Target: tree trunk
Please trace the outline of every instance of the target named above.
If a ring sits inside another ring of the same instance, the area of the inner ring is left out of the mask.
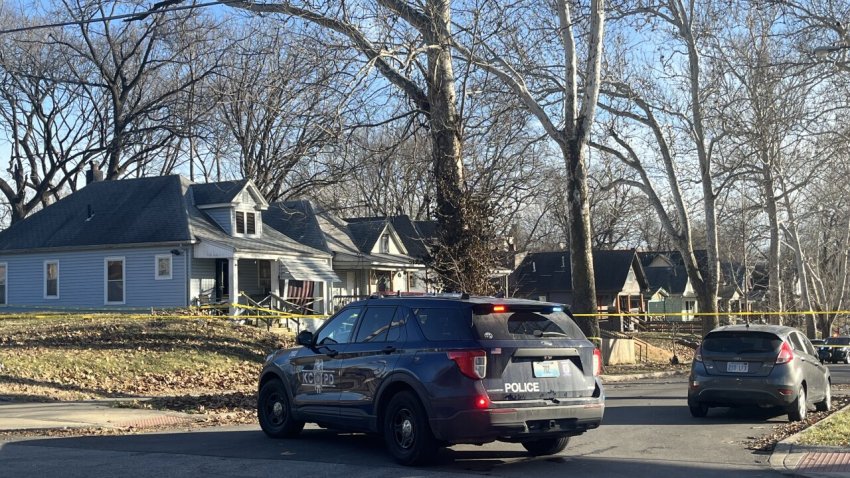
[[[770,312],[778,312],[783,310],[780,277],[780,248],[779,225],[777,211],[777,204],[774,191],[774,183],[769,164],[764,163],[763,167],[765,208],[768,216],[770,234],[769,243],[768,268],[768,308]],[[780,315],[771,315],[770,322],[781,326],[784,318]]]
[[[571,271],[571,286],[573,293],[572,309],[574,313],[589,314],[597,314],[597,302],[595,284],[595,278],[591,247],[589,202],[588,198],[586,160],[586,148],[581,142],[573,140],[568,142],[564,155],[568,175],[567,180],[567,197],[568,195]],[[576,317],[576,321],[587,337],[599,337],[599,323],[597,315],[588,317]]]

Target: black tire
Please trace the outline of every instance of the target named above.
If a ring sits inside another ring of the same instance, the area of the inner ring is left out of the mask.
[[[286,389],[281,381],[274,379],[264,384],[259,392],[257,410],[258,419],[262,429],[271,438],[289,438],[298,435],[306,423],[293,419],[291,407]]]
[[[797,397],[790,405],[788,409],[788,419],[792,422],[805,420],[807,414],[806,391],[804,387],[800,386]]]
[[[531,456],[539,456],[552,455],[562,452],[567,446],[569,441],[569,437],[558,437],[554,438],[548,438],[535,440],[525,441],[521,443]]]
[[[703,418],[707,416],[708,411],[709,407],[703,403],[698,402],[694,404],[689,404],[689,409],[692,416],[696,418]]]
[[[402,391],[393,396],[388,404],[383,417],[383,432],[385,444],[388,450],[398,463],[406,466],[427,464],[432,461],[438,449],[438,442],[435,438],[430,427],[426,411],[418,399],[412,392]]]
[[[828,382],[825,391],[825,395],[823,400],[815,403],[815,407],[817,411],[822,412],[830,411],[832,409],[831,396],[831,384],[832,383]]]

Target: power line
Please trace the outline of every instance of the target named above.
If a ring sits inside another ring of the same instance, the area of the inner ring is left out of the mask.
[[[123,20],[128,22],[132,21],[141,20],[152,14],[186,10],[201,8],[218,5],[226,5],[231,3],[235,3],[240,0],[226,0],[190,5],[179,6],[166,8],[158,8],[157,5],[170,4],[178,3],[184,0],[169,1],[167,0],[156,4],[150,9],[146,11],[103,17],[93,18],[85,20],[78,20],[38,25],[9,29],[0,30],[0,35],[39,30],[44,29],[77,25],[83,25],[114,20]]]

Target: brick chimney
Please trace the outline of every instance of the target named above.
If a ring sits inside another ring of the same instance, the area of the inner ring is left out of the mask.
[[[104,175],[102,171],[100,170],[98,165],[94,161],[90,163],[90,169],[86,171],[86,185],[90,184],[97,181],[103,181]]]

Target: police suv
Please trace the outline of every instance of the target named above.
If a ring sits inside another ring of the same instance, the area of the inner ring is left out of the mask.
[[[403,465],[426,464],[440,447],[463,443],[481,444],[497,440],[520,443],[531,455],[553,455],[566,448],[569,438],[600,426],[604,410],[604,394],[600,381],[601,353],[583,334],[562,305],[527,300],[458,295],[372,298],[350,304],[325,322],[316,332],[302,331],[296,339],[300,347],[278,351],[267,359],[259,380],[258,416],[261,427],[270,438],[295,437],[309,421],[326,428],[381,434],[392,456]]]

